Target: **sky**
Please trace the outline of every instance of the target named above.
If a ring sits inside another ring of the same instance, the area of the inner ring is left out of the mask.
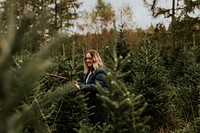
[[[154,26],[159,22],[163,23],[166,27],[168,27],[170,20],[164,19],[161,17],[157,19],[153,19],[151,16],[151,11],[150,13],[146,7],[144,7],[144,5],[143,0],[104,0],[105,3],[109,2],[118,15],[119,15],[119,12],[122,6],[127,5],[127,4],[131,6],[133,14],[133,17],[134,27],[145,29],[152,25],[154,25]],[[97,4],[97,0],[78,0],[84,3],[83,4],[80,9],[80,10],[84,11],[91,11],[91,9],[94,9],[96,4]],[[161,0],[161,4],[160,2],[159,4],[165,7],[170,7],[171,3],[170,4],[169,0]]]

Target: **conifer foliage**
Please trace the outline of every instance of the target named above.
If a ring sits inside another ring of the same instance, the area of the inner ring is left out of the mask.
[[[31,132],[48,133],[52,132],[56,130],[56,124],[58,116],[60,102],[66,98],[66,94],[70,97],[70,92],[74,94],[74,91],[69,83],[62,85],[56,86],[53,90],[51,87],[46,89],[43,88],[43,82],[42,82],[45,72],[52,62],[49,58],[52,51],[55,47],[62,43],[66,35],[55,33],[54,32],[54,36],[47,41],[43,42],[43,46],[35,53],[27,52],[21,48],[23,48],[32,44],[38,44],[37,40],[37,36],[41,29],[39,27],[44,24],[46,28],[49,28],[45,20],[45,10],[44,12],[42,20],[37,20],[38,23],[32,27],[28,30],[22,29],[26,27],[17,26],[18,22],[14,17],[17,9],[16,5],[16,1],[10,1],[6,1],[5,3],[9,10],[3,15],[1,11],[1,22],[2,20],[2,15],[6,18],[8,26],[4,26],[6,27],[0,35],[1,40],[0,43],[0,92],[1,92],[0,103],[1,108],[0,111],[0,132],[3,133],[12,133],[10,132],[19,133],[25,132],[29,133]],[[82,107],[83,110],[85,109],[80,96],[79,102],[83,105],[78,107]],[[71,115],[79,118],[79,120],[84,118],[79,115]],[[75,99],[76,99],[75,95],[71,95]],[[72,124],[71,120],[69,124]],[[40,26],[37,25],[39,22]],[[86,116],[84,111],[84,116]],[[73,102],[76,103],[76,100]],[[7,6],[7,2],[9,3]]]
[[[58,89],[54,91],[49,91],[45,92],[41,90],[41,86],[39,80],[41,75],[50,64],[46,57],[48,53],[52,49],[52,45],[56,42],[62,41],[62,36],[54,40],[54,38],[51,44],[35,54],[24,54],[24,53],[17,55],[13,55],[13,60],[5,61],[6,62],[1,62],[1,66],[6,66],[0,69],[5,73],[1,77],[1,81],[2,85],[0,89],[1,89],[3,95],[1,98],[1,107],[0,116],[1,120],[0,132],[17,132],[15,133],[22,132],[49,132],[53,130],[52,126],[48,125],[48,120],[52,113],[55,109],[55,106],[58,101],[62,99],[62,95],[67,93],[69,89],[64,89],[65,87]],[[10,56],[9,54],[7,55],[1,55],[2,58],[6,58],[6,56]],[[7,49],[3,49],[8,53]],[[10,66],[13,62],[15,63]]]
[[[169,82],[167,76],[167,72],[164,66],[163,67],[163,62],[159,54],[159,52],[156,48],[156,43],[150,38],[149,38],[145,40],[141,47],[139,51],[135,56],[135,58],[133,62],[134,66],[133,65],[134,79],[133,88],[131,91],[138,95],[143,95],[143,101],[147,103],[148,105],[146,109],[142,115],[145,117],[150,117],[149,124],[151,128],[156,129],[157,126],[163,126],[165,125],[167,120],[168,104],[168,95],[167,97],[168,89],[168,84]]]
[[[100,96],[103,101],[104,101],[105,105],[110,113],[110,121],[112,125],[111,128],[111,132],[116,133],[142,133],[146,130],[147,126],[145,125],[147,120],[146,118],[142,118],[141,116],[146,107],[146,103],[140,103],[140,101],[142,97],[142,95],[136,95],[132,92],[130,92],[128,87],[120,80],[125,76],[121,73],[123,69],[124,66],[129,63],[131,57],[127,55],[127,57],[123,59],[117,56],[115,46],[111,51],[111,57],[114,61],[112,65],[114,68],[113,67],[107,68],[108,74],[109,89],[110,91],[108,95],[107,92],[101,91],[104,89],[100,89],[100,92],[102,92]],[[138,106],[141,105],[143,106]]]
[[[118,33],[119,33],[119,39],[116,45],[116,48],[118,57],[120,56],[124,57],[123,58],[127,56],[128,53],[130,53],[130,49],[128,44],[126,43],[125,39],[125,35],[124,24],[122,24],[121,26],[120,24],[120,29]]]
[[[176,87],[177,83],[180,88],[181,88],[179,92],[180,96],[183,97],[178,100],[182,102],[178,102],[182,104],[179,105],[178,103],[176,104],[180,106],[178,107],[183,109],[181,114],[184,114],[184,119],[189,120],[189,119],[193,119],[199,116],[199,107],[198,109],[199,101],[199,90],[200,76],[199,71],[200,73],[200,68],[198,60],[199,54],[199,48],[198,48],[194,46],[191,49],[187,51],[181,50],[179,56],[178,56],[176,61],[173,66],[175,69],[172,68],[172,72],[177,72],[177,70],[178,66],[180,70],[176,73],[175,78],[173,75],[172,81]],[[182,98],[184,99],[185,99],[183,102],[182,100]],[[186,100],[187,102],[184,102]]]
[[[94,12],[94,20],[101,18],[105,19],[96,22],[98,30],[98,23],[101,30],[96,35],[90,33],[86,35],[67,35],[68,33],[61,34],[62,31],[69,31],[75,20],[78,16],[76,10],[81,4],[77,1],[60,0],[46,1],[42,0],[38,1],[32,0],[2,0],[0,3],[0,22],[2,23],[0,37],[0,133],[76,133],[143,133],[147,132],[152,133],[168,132],[176,133],[181,132],[200,133],[199,100],[200,78],[199,31],[199,26],[196,19],[189,21],[190,17],[186,17],[182,21],[178,21],[177,26],[182,23],[183,25],[177,29],[189,30],[186,34],[181,31],[179,36],[186,35],[182,40],[176,39],[171,34],[164,35],[169,42],[164,39],[164,45],[160,39],[160,32],[155,33],[156,37],[150,38],[152,34],[147,31],[137,30],[137,34],[142,34],[147,32],[149,38],[145,38],[141,44],[137,44],[137,50],[130,49],[129,45],[126,41],[126,34],[124,29],[124,25],[120,25],[118,40],[115,45],[109,45],[101,41],[95,39],[99,37],[111,36],[112,30],[105,32],[106,36],[102,30],[106,30],[107,24],[113,20],[114,15],[110,5],[105,5],[103,1],[99,0],[97,8]],[[101,55],[108,73],[107,78],[109,86],[109,91],[105,91],[101,86],[97,86],[99,92],[97,96],[102,100],[104,105],[109,113],[109,120],[107,123],[92,125],[88,120],[89,113],[84,95],[73,86],[73,81],[82,77],[83,65],[82,61],[83,57],[82,52],[87,49],[82,45],[89,41],[91,45],[87,45],[87,48],[95,48],[99,51],[103,51]],[[67,77],[67,80],[47,76],[46,73]],[[173,47],[170,47],[170,56],[167,51],[168,46],[172,46],[173,42]],[[192,22],[190,25],[181,22]],[[102,44],[102,46],[95,47],[97,44]],[[192,2],[195,6],[199,2]],[[160,49],[168,54],[161,53]],[[116,35],[112,39],[117,40]],[[153,5],[158,1],[154,0]],[[104,50],[103,46],[108,46]],[[87,41],[83,40],[87,37]],[[73,45],[69,46],[73,41]],[[177,43],[178,47],[174,47]]]
[[[83,120],[86,124],[88,122],[87,119],[89,115],[88,109],[86,106],[85,99],[84,95],[77,90],[72,86],[68,88],[72,89],[70,91],[70,92],[65,95],[63,95],[63,99],[62,99],[57,103],[55,111],[52,115],[53,118],[50,119],[49,125],[55,126],[55,133],[63,133],[68,132],[72,133],[75,132],[74,128],[79,128],[79,122]],[[80,61],[79,54],[75,55],[72,55],[72,58],[68,58],[64,56],[57,56],[52,59],[53,63],[47,72],[51,73],[64,76],[70,80],[65,80],[57,78],[52,77],[48,77],[48,76],[44,77],[42,81],[44,82],[43,87],[44,90],[50,90],[54,91],[55,90],[59,87],[65,86],[67,84],[71,84],[73,81],[78,79],[78,75],[80,75],[82,68],[81,62]],[[76,58],[74,60],[74,57],[78,57]],[[82,56],[81,59],[82,61]]]
[[[126,63],[125,64],[125,60],[123,64],[120,65],[123,65],[123,69],[121,69],[121,73],[125,73],[130,72],[128,75],[124,76],[123,77],[123,81],[127,83],[129,83],[133,82],[133,79],[131,73],[130,75],[132,68],[132,64],[133,66],[132,61],[134,59],[130,59],[130,55],[131,57],[133,53],[131,52],[129,44],[126,43],[126,37],[125,39],[126,32],[124,28],[124,24],[122,24],[121,26],[120,24],[120,29],[118,33],[119,35],[119,39],[116,44],[116,51],[117,57],[121,58],[123,61],[123,59],[127,60],[128,58],[128,62]]]

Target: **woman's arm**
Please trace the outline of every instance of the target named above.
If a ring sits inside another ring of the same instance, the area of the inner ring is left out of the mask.
[[[97,84],[101,85],[102,87],[106,87],[107,89],[108,85],[107,87],[106,77],[106,73],[97,73],[94,80],[94,83],[90,84],[81,84],[79,85],[81,90],[90,91],[97,91]]]

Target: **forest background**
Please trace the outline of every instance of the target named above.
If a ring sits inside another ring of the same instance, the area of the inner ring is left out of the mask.
[[[106,3],[102,0],[98,0],[97,4],[91,12],[77,12],[82,3],[75,0],[5,0],[0,2],[0,87],[0,133],[19,133],[23,132],[28,133],[34,132],[45,133],[61,132],[62,133],[74,132],[81,133],[94,133],[98,132],[105,133],[142,133],[146,132],[153,133],[166,133],[170,132],[175,133],[200,133],[199,104],[200,74],[200,51],[199,47],[200,41],[200,19],[198,14],[194,17],[193,12],[199,12],[200,4],[200,0],[172,0],[172,6],[168,9],[159,7],[157,4],[158,0],[149,1],[142,0],[152,14],[152,18],[162,15],[172,21],[167,29],[161,22],[146,29],[132,28],[132,15],[131,8],[127,6],[123,7],[120,12],[120,19],[116,20],[116,15],[110,3]],[[89,114],[84,95],[73,87],[72,83],[81,77],[83,68],[82,64],[83,54],[89,49],[95,49],[99,51],[103,59],[105,68],[108,72],[108,81],[110,91],[108,95],[100,86],[98,87],[99,93],[98,97],[102,99],[110,115],[110,121],[102,125],[92,125],[88,119]],[[48,75],[51,74],[67,77],[67,79],[57,78]],[[116,26],[116,21],[121,23]],[[86,23],[79,23],[80,20]],[[74,30],[75,26],[78,30]]]

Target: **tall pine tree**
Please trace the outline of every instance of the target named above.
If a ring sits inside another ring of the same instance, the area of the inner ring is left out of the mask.
[[[136,95],[132,92],[128,91],[132,88],[128,88],[123,81],[123,77],[129,74],[129,71],[125,72],[123,71],[124,69],[130,61],[130,55],[127,54],[125,58],[119,57],[118,58],[116,47],[113,47],[113,48],[109,50],[111,58],[113,61],[110,67],[107,67],[108,74],[109,90],[110,90],[109,94],[101,89],[98,90],[101,92],[100,97],[102,99],[110,114],[110,120],[112,127],[110,132],[115,133],[144,133],[147,128],[146,124],[147,118],[142,118],[141,116],[146,107],[146,103],[140,103],[140,101],[142,97],[142,95]]]
[[[135,58],[133,62],[134,72],[134,76],[133,89],[130,91],[138,95],[143,95],[143,102],[145,102],[148,104],[146,109],[142,115],[144,116],[142,117],[150,117],[149,124],[152,130],[156,130],[156,128],[160,127],[164,127],[168,120],[167,116],[169,103],[167,93],[168,95],[168,86],[169,82],[167,72],[164,66],[159,52],[156,48],[156,43],[150,38],[146,38],[148,39],[145,39],[140,49],[137,54],[134,54]]]

